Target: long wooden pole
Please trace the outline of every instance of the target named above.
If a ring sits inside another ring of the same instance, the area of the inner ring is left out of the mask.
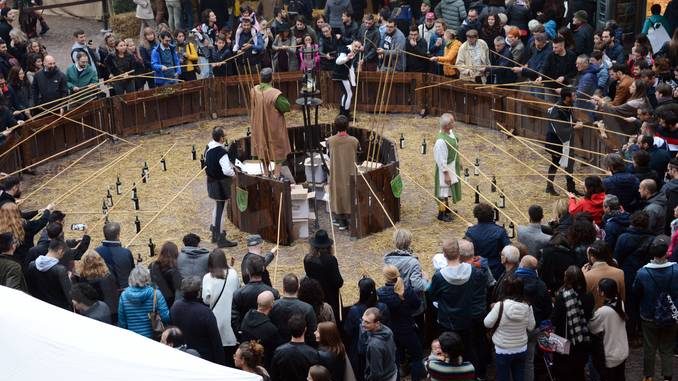
[[[69,169],[82,160],[90,154],[96,150],[109,140],[104,140],[81,156],[48,180],[44,181],[40,186],[31,192],[25,197],[20,200],[24,202],[28,199],[33,195],[41,190],[48,184]]]
[[[517,116],[524,117],[541,120],[550,121],[569,124],[574,125],[578,122],[572,122],[555,119],[550,118],[518,113],[506,111],[495,109],[490,109],[494,112]],[[627,137],[631,137],[636,135],[626,134],[611,130],[605,130],[605,131],[621,136]],[[581,125],[585,128],[594,129],[600,131],[599,127],[583,124]]]
[[[467,186],[475,192],[478,190],[471,184],[465,180],[464,181],[463,176],[457,176],[457,179]],[[517,227],[517,223],[502,209],[504,208],[497,208],[498,211],[507,219],[511,222],[513,222]],[[494,202],[487,197],[481,192],[478,192],[479,196],[485,200],[488,204],[493,205],[494,205]]]
[[[458,217],[469,226],[472,226],[472,223],[466,219],[461,215],[444,203],[433,194],[429,193],[427,189],[418,183],[414,178],[410,176],[401,169],[403,168],[399,168],[399,173],[406,177],[416,185],[422,189],[423,193],[431,197],[438,203],[443,206],[449,211],[453,214]]]
[[[283,196],[283,192],[281,192],[279,199],[278,218],[277,223],[277,227],[276,250],[274,270],[274,274],[273,285],[277,284],[278,263],[278,259],[280,255],[279,250],[280,233],[281,223],[282,210]]]
[[[335,258],[339,259],[338,258],[337,241],[336,239],[334,225],[332,219],[332,213],[331,202],[329,199],[327,203],[329,212],[328,214],[329,218],[329,223],[334,244],[333,247]],[[342,308],[343,310],[343,304],[342,299],[341,292],[342,291],[338,290],[339,308],[338,315],[339,313],[339,320],[342,321],[343,319],[342,317],[343,313]]]
[[[395,224],[394,222],[386,210],[380,199],[376,194],[369,183],[369,182],[364,175],[360,170],[359,166],[355,163],[354,164],[355,166],[357,171],[361,176],[372,194],[380,206],[391,224],[393,228],[395,228]]]
[[[534,173],[537,174],[544,179],[548,181],[548,182],[564,191],[566,194],[568,191],[560,185],[543,175],[527,164],[523,161],[518,158],[514,155],[494,143],[488,139],[478,134],[475,135],[487,143],[493,146],[498,149],[506,155],[512,158],[516,161],[521,164]]]
[[[197,177],[203,173],[203,168],[200,168],[186,183],[168,202],[164,204],[162,208],[156,212],[154,216],[129,240],[126,246],[127,248],[138,238],[141,233],[154,222],[161,213],[179,197]]]
[[[419,87],[415,88],[415,91],[418,91],[430,88],[443,86],[446,85],[452,84],[452,83],[460,81],[462,79],[456,78],[458,79],[455,79],[438,83],[430,85],[424,86]]]
[[[558,108],[565,108],[569,109],[595,113],[597,114],[610,116],[616,118],[625,119],[625,117],[621,115],[602,111],[597,110],[589,109],[573,106],[569,106],[559,105]],[[523,99],[512,97],[506,97],[509,99],[528,103],[537,104],[547,105],[552,106],[552,104],[547,102],[540,101],[534,100]]]

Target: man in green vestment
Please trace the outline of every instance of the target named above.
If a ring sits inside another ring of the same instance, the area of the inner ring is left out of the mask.
[[[434,148],[434,159],[436,163],[435,174],[435,193],[437,198],[441,201],[438,205],[438,220],[446,222],[452,221],[452,213],[448,208],[448,199],[451,198],[454,204],[461,200],[461,184],[458,177],[461,171],[461,163],[457,156],[458,144],[458,139],[452,131],[455,126],[455,118],[451,113],[446,113],[440,116],[439,123],[440,130],[437,136]]]

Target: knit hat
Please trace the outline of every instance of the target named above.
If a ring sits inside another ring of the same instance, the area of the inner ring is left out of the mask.
[[[430,8],[431,6],[431,1],[429,0],[423,0],[422,3],[428,5]]]
[[[588,13],[584,10],[579,10],[574,13],[574,18],[582,22],[587,22],[588,20]]]

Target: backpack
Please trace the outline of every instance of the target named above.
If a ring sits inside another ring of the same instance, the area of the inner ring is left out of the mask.
[[[678,310],[672,300],[670,290],[672,284],[673,272],[673,268],[671,268],[671,276],[666,290],[661,290],[655,280],[650,271],[647,272],[650,278],[659,292],[655,300],[654,305],[655,309],[653,319],[655,324],[660,327],[667,327],[672,326],[678,323]]]

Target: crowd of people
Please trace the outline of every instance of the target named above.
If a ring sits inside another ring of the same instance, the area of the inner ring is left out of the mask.
[[[234,366],[272,380],[342,380],[393,381],[407,376],[414,380],[483,380],[493,375],[497,380],[624,380],[629,349],[642,346],[644,378],[655,379],[655,355],[660,353],[660,380],[672,380],[678,323],[678,283],[673,283],[678,247],[678,70],[678,19],[674,0],[664,12],[656,4],[627,56],[623,31],[612,20],[598,32],[590,2],[571,1],[566,14],[561,1],[480,1],[444,0],[381,6],[378,16],[365,14],[362,2],[327,0],[323,15],[310,20],[312,3],[294,2],[294,13],[277,7],[270,22],[244,6],[236,18],[225,9],[203,9],[200,23],[187,22],[179,1],[167,1],[169,25],[157,24],[149,1],[137,1],[137,17],[143,20],[140,41],[105,35],[103,47],[95,48],[82,29],[73,32],[72,63],[63,74],[37,40],[28,40],[15,29],[6,30],[8,11],[0,12],[0,89],[2,100],[0,130],[31,116],[30,108],[88,88],[110,78],[113,95],[211,76],[229,76],[269,66],[275,71],[331,71],[342,88],[341,111],[347,117],[357,70],[389,70],[429,72],[475,82],[499,84],[533,80],[532,94],[552,103],[547,139],[552,158],[546,192],[560,197],[553,184],[558,166],[567,170],[567,196],[554,201],[552,220],[544,223],[544,207],[535,204],[528,209],[529,224],[507,229],[497,224],[494,206],[478,202],[472,211],[476,222],[460,239],[444,239],[440,253],[414,253],[410,231],[395,230],[392,251],[383,256],[382,279],[363,278],[358,282],[359,300],[344,311],[339,292],[344,283],[328,232],[320,230],[309,241],[311,252],[303,259],[304,274],[285,274],[281,290],[274,289],[267,267],[278,252],[264,252],[262,237],[250,235],[239,272],[222,249],[207,250],[195,233],[185,234],[180,245],[169,241],[162,244],[159,255],[149,266],[142,266],[120,242],[121,224],[109,221],[103,228],[104,240],[93,250],[86,230],[80,240],[64,240],[65,215],[50,204],[38,211],[22,211],[15,201],[21,197],[21,178],[11,175],[0,180],[0,285],[22,290],[50,304],[134,332],[218,364]],[[602,160],[609,177],[586,176],[581,194],[574,179],[570,145],[578,127],[572,107],[589,110],[576,118],[632,135],[626,146]],[[437,184],[451,184],[456,171],[444,144],[457,146],[452,115],[441,117],[441,161]],[[212,230],[212,242],[230,248],[219,218]],[[433,275],[426,274],[417,255],[432,257]],[[456,202],[462,197],[458,188],[436,196]],[[452,222],[451,208],[441,208],[438,219]],[[150,75],[126,78],[127,72]],[[662,29],[671,39],[657,37]]]

